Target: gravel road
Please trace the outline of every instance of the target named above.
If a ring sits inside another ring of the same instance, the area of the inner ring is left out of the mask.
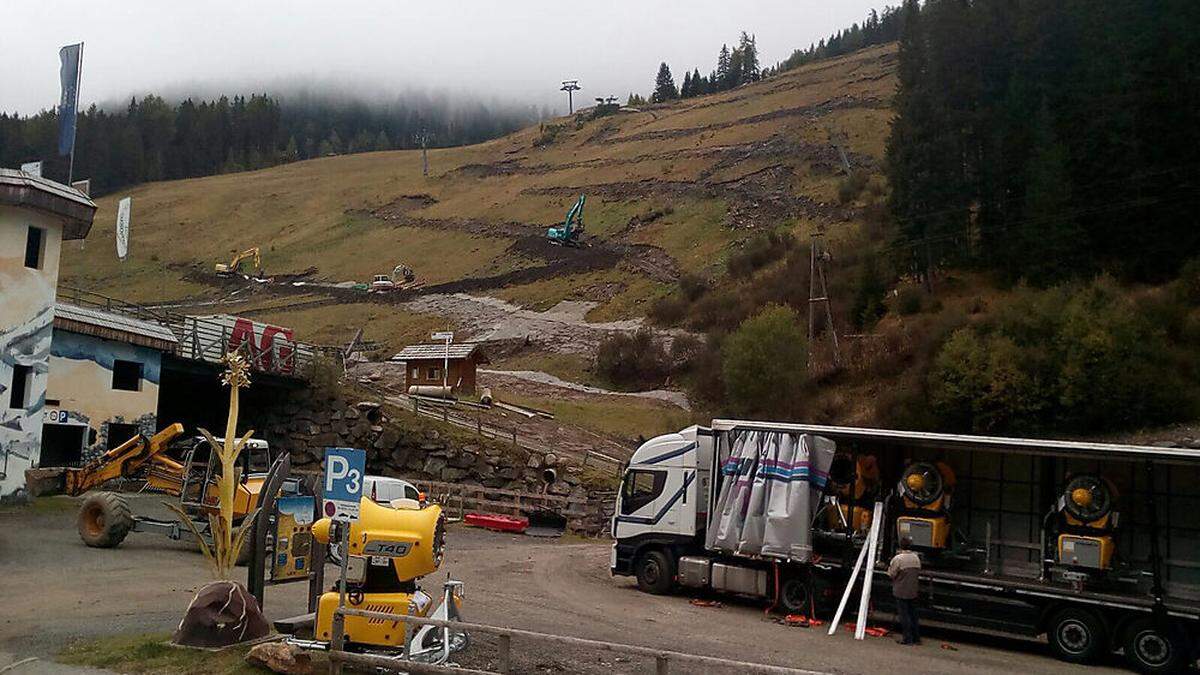
[[[610,546],[605,542],[535,539],[450,527],[447,561],[442,570],[466,582],[465,617],[472,621],[680,651],[842,673],[894,672],[901,662],[906,673],[1103,673],[1106,669],[1071,666],[1052,659],[1042,645],[934,632],[920,648],[899,647],[888,637],[855,642],[847,632],[829,638],[821,630],[783,627],[766,619],[760,606],[726,600],[721,607],[695,607],[686,598],[643,595],[629,578],[611,578],[607,569]],[[190,546],[148,534],[132,533],[121,547],[110,551],[85,548],[74,531],[74,499],[44,499],[36,508],[0,508],[0,588],[6,610],[0,619],[0,654],[9,658],[50,657],[70,641],[121,633],[170,632],[197,588],[207,580],[203,560]],[[522,673],[646,673],[655,670],[650,660],[514,640],[514,664]],[[298,614],[305,608],[303,583],[268,589],[266,612],[271,619]],[[477,634],[461,663],[477,667],[494,665],[493,640]],[[165,515],[158,496],[134,497],[135,512]],[[435,590],[442,573],[426,581],[427,590]]]

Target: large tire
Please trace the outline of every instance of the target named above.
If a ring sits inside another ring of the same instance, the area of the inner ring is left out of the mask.
[[[1183,672],[1188,661],[1191,648],[1187,635],[1179,626],[1167,623],[1157,622],[1152,618],[1146,617],[1134,621],[1127,628],[1124,635],[1124,650],[1125,656],[1131,667],[1139,672],[1153,674]]]
[[[638,588],[644,592],[659,595],[669,594],[674,587],[675,569],[675,562],[672,556],[661,550],[650,550],[639,556],[635,566]]]
[[[808,615],[810,608],[810,588],[804,579],[795,575],[789,575],[784,578],[780,584],[778,602],[781,609],[788,614],[799,614]]]
[[[99,492],[91,495],[84,500],[80,508],[77,520],[77,528],[82,540],[90,547],[111,548],[118,546],[134,526],[134,520],[127,502],[120,494],[109,492]]]
[[[1059,659],[1073,663],[1087,663],[1107,652],[1109,648],[1108,632],[1103,622],[1093,612],[1073,607],[1069,607],[1056,613],[1047,626],[1049,644],[1052,650]]]

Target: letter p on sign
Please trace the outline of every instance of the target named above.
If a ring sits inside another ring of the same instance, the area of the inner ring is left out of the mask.
[[[323,514],[334,520],[347,522],[358,519],[359,513],[359,506],[362,496],[366,454],[364,450],[348,448],[327,448],[325,455],[325,465],[323,499]]]

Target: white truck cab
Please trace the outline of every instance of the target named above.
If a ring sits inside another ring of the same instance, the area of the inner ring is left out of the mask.
[[[634,453],[624,476],[611,528],[614,541],[611,565],[612,574],[648,576],[652,585],[661,584],[669,588],[674,574],[670,556],[650,557],[648,570],[634,570],[635,561],[648,557],[641,555],[646,548],[689,550],[700,544],[709,509],[709,486],[713,447],[713,434],[707,427],[691,426],[679,432],[659,436],[647,441]]]

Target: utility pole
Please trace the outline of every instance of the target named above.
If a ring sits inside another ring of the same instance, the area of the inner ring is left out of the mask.
[[[562,82],[562,86],[559,90],[567,92],[569,104],[569,114],[573,114],[573,92],[580,90],[582,89],[578,84],[578,80],[567,80]]]
[[[429,141],[431,141],[433,137],[426,129],[422,128],[417,137],[419,143],[421,148],[422,164],[422,173],[424,177],[428,177],[428,163],[427,148]]]
[[[839,344],[833,319],[826,275],[826,264],[831,258],[824,248],[822,234],[813,232],[810,250],[810,294],[808,310],[808,365],[811,369],[813,362],[813,347],[816,330],[816,310],[814,306],[819,304],[823,305],[826,322],[826,329],[831,337],[834,365],[840,367],[841,363]]]

